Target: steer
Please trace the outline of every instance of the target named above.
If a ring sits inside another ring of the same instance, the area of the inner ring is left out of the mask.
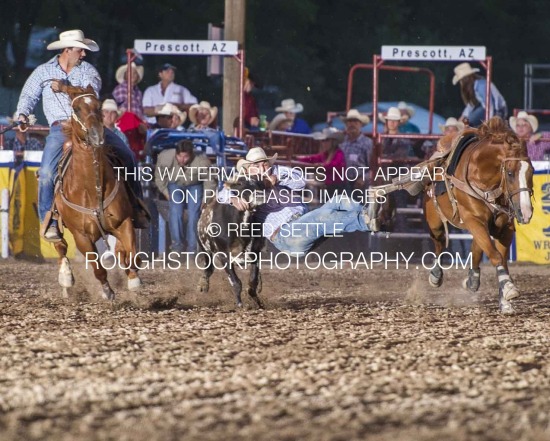
[[[258,307],[262,308],[263,304],[257,295],[260,281],[259,262],[260,254],[265,242],[264,238],[261,233],[262,224],[253,222],[253,209],[263,202],[266,188],[263,182],[252,180],[243,176],[223,184],[236,196],[241,197],[249,202],[249,211],[240,211],[231,205],[218,202],[217,198],[212,198],[203,208],[198,224],[199,250],[206,254],[205,269],[198,286],[199,292],[209,292],[209,280],[215,268],[214,261],[220,262],[227,275],[237,302],[237,307],[242,307],[241,293],[242,289],[242,284],[235,271],[234,264],[240,264],[244,262],[246,266],[250,265],[250,272],[248,288],[248,294],[254,301]]]

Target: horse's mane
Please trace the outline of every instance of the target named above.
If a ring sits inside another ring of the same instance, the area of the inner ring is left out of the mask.
[[[490,119],[482,123],[478,130],[478,134],[481,139],[489,138],[492,143],[497,144],[501,144],[505,143],[509,145],[511,152],[515,154],[520,153],[526,153],[526,149],[525,142],[521,141],[515,133],[502,118],[495,116]]]

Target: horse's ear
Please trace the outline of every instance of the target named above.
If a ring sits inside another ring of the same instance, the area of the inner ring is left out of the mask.
[[[90,84],[86,87],[85,91],[86,93],[90,93],[95,94],[95,90],[93,88],[91,84]]]

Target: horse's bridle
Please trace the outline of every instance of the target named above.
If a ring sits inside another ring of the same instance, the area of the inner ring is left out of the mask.
[[[84,124],[80,119],[74,110],[74,103],[77,99],[85,97],[90,96],[97,98],[95,94],[90,93],[86,93],[86,94],[79,95],[72,99],[71,103],[71,107],[73,110],[71,115],[72,119],[76,121],[81,127],[84,132],[87,133],[88,131],[87,127]],[[88,117],[90,116],[89,114]]]
[[[529,157],[513,157],[511,158],[503,158],[501,166],[501,183],[499,184],[499,188],[504,187],[503,193],[509,206],[513,207],[514,205],[512,199],[515,195],[525,191],[528,192],[530,199],[533,194],[533,189],[525,188],[521,187],[512,193],[510,193],[507,182],[506,175],[506,162],[513,161],[529,161]]]

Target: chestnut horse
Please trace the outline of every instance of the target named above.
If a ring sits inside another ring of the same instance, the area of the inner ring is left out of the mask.
[[[509,275],[507,261],[509,257],[509,250],[515,232],[514,219],[523,225],[530,221],[533,211],[531,200],[533,185],[533,168],[524,143],[507,126],[501,118],[493,117],[479,128],[477,132],[478,139],[466,147],[457,164],[453,176],[446,175],[448,191],[436,197],[433,187],[429,189],[424,200],[424,209],[426,218],[435,247],[435,253],[438,257],[445,247],[447,229],[445,223],[448,222],[461,229],[467,230],[474,236],[471,248],[471,266],[468,276],[463,282],[463,286],[473,292],[478,290],[480,283],[480,262],[484,252],[496,268],[499,287],[499,304],[502,313],[513,313],[513,308],[510,300],[519,296],[519,292]],[[430,272],[429,281],[432,286],[441,286],[444,272],[438,262]]]
[[[141,282],[137,274],[139,262],[136,262],[136,242],[132,219],[133,211],[125,185],[119,183],[114,170],[108,158],[108,146],[104,146],[104,129],[99,102],[92,87],[82,88],[63,85],[60,90],[68,94],[72,107],[72,113],[70,121],[64,129],[68,139],[64,147],[64,157],[71,150],[72,157],[60,182],[56,188],[55,203],[60,219],[60,229],[64,225],[68,228],[74,237],[77,248],[86,258],[87,264],[91,261],[95,277],[100,281],[102,288],[101,294],[105,299],[114,300],[115,295],[107,280],[107,272],[98,258],[95,242],[111,233],[117,240],[115,252],[128,277],[128,289],[133,290],[140,288]],[[73,274],[67,256],[67,242],[63,239],[54,245],[59,255],[59,282],[66,294],[66,289],[74,284]]]

